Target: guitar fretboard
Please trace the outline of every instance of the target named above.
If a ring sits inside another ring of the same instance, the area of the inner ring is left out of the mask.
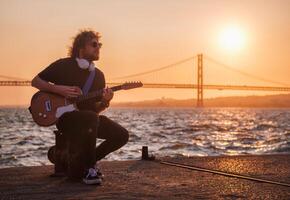
[[[98,90],[93,92],[91,92],[86,95],[82,95],[75,98],[71,99],[73,102],[78,103],[82,101],[83,101],[94,98],[101,98],[103,93],[103,89]],[[111,88],[113,91],[117,91],[122,89],[122,85],[118,85],[118,86],[111,87]]]

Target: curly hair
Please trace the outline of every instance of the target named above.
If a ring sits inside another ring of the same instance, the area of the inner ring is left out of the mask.
[[[73,39],[73,43],[71,47],[69,49],[68,56],[75,58],[79,56],[79,51],[82,47],[83,49],[87,43],[88,42],[95,38],[98,39],[100,38],[100,34],[99,33],[92,30],[81,30]]]

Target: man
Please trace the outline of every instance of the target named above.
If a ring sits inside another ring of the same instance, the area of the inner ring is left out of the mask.
[[[67,98],[77,97],[83,93],[82,89],[86,82],[91,72],[95,70],[95,75],[90,88],[89,92],[99,90],[103,90],[102,97],[86,100],[77,104],[78,110],[65,113],[60,117],[56,125],[62,131],[69,133],[71,137],[77,138],[82,143],[85,156],[84,160],[85,168],[83,182],[87,184],[100,184],[102,180],[102,175],[96,163],[110,153],[120,148],[127,143],[129,135],[127,130],[117,123],[102,115],[98,116],[98,113],[108,107],[110,102],[113,97],[113,92],[110,88],[105,88],[105,80],[103,72],[95,66],[93,62],[99,60],[99,51],[102,45],[99,41],[100,37],[98,33],[91,30],[85,30],[79,32],[74,39],[72,46],[69,52],[69,57],[60,59],[54,62],[32,79],[32,86],[44,91],[52,92],[63,96]],[[96,138],[106,139],[96,149]]]

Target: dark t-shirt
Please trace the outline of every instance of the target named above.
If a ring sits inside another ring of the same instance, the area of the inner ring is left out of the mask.
[[[89,69],[81,69],[78,65],[77,61],[73,58],[67,57],[69,58],[64,58],[57,60],[51,64],[37,75],[43,80],[59,85],[76,86],[82,89],[90,73]],[[98,90],[105,88],[105,80],[103,72],[97,68],[95,68],[96,71],[94,80],[92,85],[89,91],[90,92]],[[100,101],[100,97],[91,99],[78,103],[78,108],[81,110],[89,110],[97,112],[96,101]]]

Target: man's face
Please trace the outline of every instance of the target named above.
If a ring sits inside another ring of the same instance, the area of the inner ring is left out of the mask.
[[[80,50],[80,54],[82,54],[83,58],[84,58],[90,61],[98,60],[99,58],[99,50],[102,44],[100,43],[99,42],[97,38],[92,39],[91,41],[87,42],[87,43],[84,48]]]

